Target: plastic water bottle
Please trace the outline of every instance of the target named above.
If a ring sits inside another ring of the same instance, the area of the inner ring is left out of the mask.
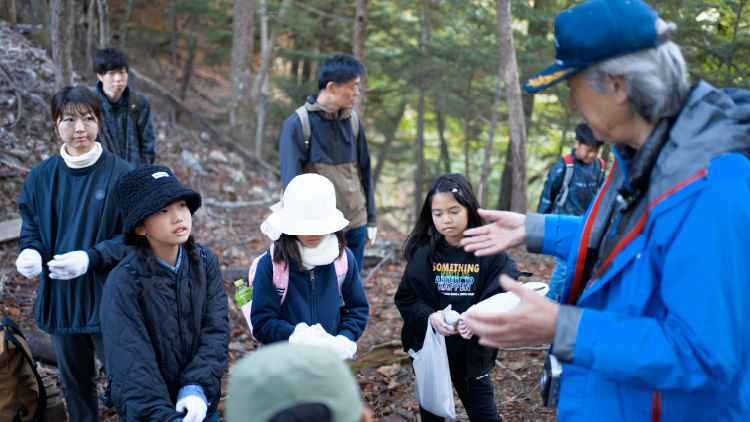
[[[242,288],[243,283],[243,279],[237,279],[234,283],[239,290],[235,295],[236,300],[241,307],[248,303],[252,300],[253,293],[253,289],[249,286]]]
[[[460,315],[457,311],[451,310],[450,310],[444,313],[444,319],[446,323],[450,325],[455,327],[458,321],[459,321]]]

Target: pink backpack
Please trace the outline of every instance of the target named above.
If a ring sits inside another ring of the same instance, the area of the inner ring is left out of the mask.
[[[273,283],[277,291],[280,295],[280,304],[283,304],[287,293],[287,289],[289,282],[289,270],[286,265],[273,261],[273,257],[274,245],[272,244],[268,252],[271,258],[272,266]],[[345,251],[333,261],[337,277],[339,291],[339,295],[342,296],[341,287],[348,271],[348,259]],[[251,321],[251,310],[252,300],[241,307],[244,316],[252,336],[253,328]],[[248,280],[250,287],[253,287],[253,282],[257,268],[258,263],[265,254],[254,259],[249,269]],[[342,298],[341,303],[344,303]]]

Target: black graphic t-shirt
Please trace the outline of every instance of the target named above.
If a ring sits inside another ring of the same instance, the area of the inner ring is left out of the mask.
[[[499,282],[499,276],[504,273],[515,279],[522,275],[530,275],[517,270],[515,263],[505,252],[491,256],[477,257],[460,249],[444,243],[441,254],[433,261],[429,259],[427,247],[419,249],[408,263],[395,297],[395,303],[405,321],[402,331],[402,340],[405,350],[420,350],[422,345],[429,315],[435,311],[444,309],[450,304],[455,311],[463,313],[472,305],[491,296],[502,292]],[[465,347],[467,342],[460,335],[446,336],[446,342],[449,352],[458,352]]]

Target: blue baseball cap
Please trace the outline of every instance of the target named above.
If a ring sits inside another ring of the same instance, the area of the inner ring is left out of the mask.
[[[640,0],[592,0],[562,12],[555,19],[555,37],[556,59],[554,64],[525,81],[524,88],[527,92],[534,93],[549,87],[586,67],[614,57],[657,46],[656,22],[659,16],[649,5]]]

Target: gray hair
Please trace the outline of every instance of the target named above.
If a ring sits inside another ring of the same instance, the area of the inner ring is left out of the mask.
[[[675,116],[679,113],[689,92],[686,63],[678,46],[667,38],[676,27],[673,23],[668,23],[659,18],[656,22],[656,30],[659,43],[657,47],[639,51],[616,57],[588,67],[582,71],[583,79],[599,93],[607,93],[611,91],[605,75],[620,76],[624,78],[630,103],[636,111],[647,120],[655,118]]]

